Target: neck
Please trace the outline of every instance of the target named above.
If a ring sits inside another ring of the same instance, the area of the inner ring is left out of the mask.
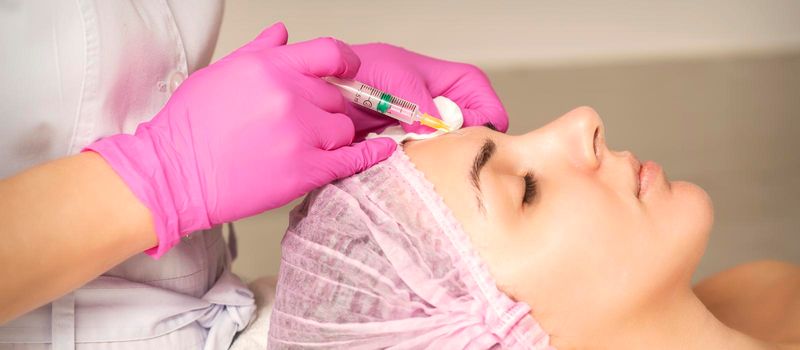
[[[781,349],[776,346],[750,337],[727,326],[715,318],[695,295],[689,290],[680,295],[664,298],[645,312],[640,314],[626,322],[621,322],[615,325],[612,332],[607,332],[602,338],[589,342],[589,346],[579,346],[575,348],[610,349],[688,349],[768,350]]]

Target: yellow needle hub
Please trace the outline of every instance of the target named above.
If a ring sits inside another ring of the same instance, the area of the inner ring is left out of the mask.
[[[440,130],[447,132],[451,131],[449,126],[443,121],[424,112],[420,119],[420,123],[435,129]]]

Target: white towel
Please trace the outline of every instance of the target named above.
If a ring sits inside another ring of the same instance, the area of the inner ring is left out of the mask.
[[[277,277],[273,276],[264,276],[248,284],[248,288],[254,293],[257,308],[255,317],[251,322],[243,331],[238,334],[229,350],[239,350],[266,349],[271,314],[275,297]]]

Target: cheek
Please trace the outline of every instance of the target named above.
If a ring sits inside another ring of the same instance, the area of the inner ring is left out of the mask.
[[[624,283],[630,283],[629,279],[633,274],[629,269],[641,267],[640,263],[631,260],[631,252],[642,250],[636,246],[642,243],[644,220],[633,216],[638,213],[630,203],[619,200],[614,192],[596,185],[574,182],[560,186],[561,190],[544,194],[526,217],[509,230],[509,234],[505,236],[503,254],[496,257],[494,273],[497,279],[526,293],[558,295],[560,300],[578,303],[585,298],[584,290],[592,290],[605,295],[603,300],[620,299],[613,295],[620,288],[608,288],[609,284],[619,286]],[[574,299],[567,295],[575,291]]]

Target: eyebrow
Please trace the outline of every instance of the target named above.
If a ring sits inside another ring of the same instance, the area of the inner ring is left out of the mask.
[[[485,207],[482,198],[482,194],[480,186],[480,175],[481,171],[485,166],[494,154],[496,150],[496,145],[492,140],[487,138],[478,152],[473,162],[469,175],[472,184],[476,191],[476,197],[479,209],[485,214]]]

